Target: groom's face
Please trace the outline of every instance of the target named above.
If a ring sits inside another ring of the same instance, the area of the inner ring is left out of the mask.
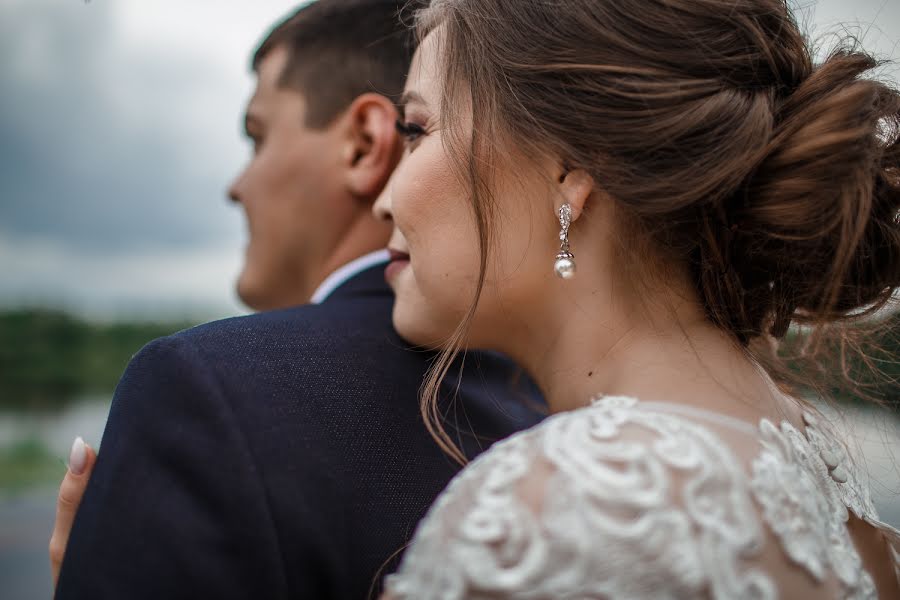
[[[256,310],[281,308],[306,303],[322,277],[326,261],[344,233],[340,214],[341,195],[345,193],[336,175],[340,165],[340,138],[332,127],[313,129],[306,126],[306,103],[302,93],[279,84],[279,79],[288,57],[287,48],[277,46],[259,63],[257,87],[248,105],[245,117],[246,134],[253,143],[253,156],[229,189],[229,196],[243,207],[246,215],[249,236],[244,265],[237,284],[238,295],[245,304]]]

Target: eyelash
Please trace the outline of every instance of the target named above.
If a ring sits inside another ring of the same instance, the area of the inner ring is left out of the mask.
[[[396,122],[396,130],[406,139],[407,143],[411,143],[426,133],[422,126],[412,123],[408,123],[398,119]]]

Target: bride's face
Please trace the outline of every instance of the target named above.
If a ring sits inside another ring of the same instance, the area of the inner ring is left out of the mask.
[[[402,122],[408,145],[403,159],[375,209],[377,214],[392,217],[395,227],[389,246],[401,258],[390,265],[386,276],[396,295],[393,319],[397,331],[408,340],[422,346],[440,346],[458,326],[475,297],[480,269],[479,237],[469,184],[461,178],[448,148],[449,133],[440,129],[441,74],[439,70],[439,28],[424,39],[412,62],[406,89]],[[514,150],[502,149],[510,158],[485,167],[492,198],[491,243],[486,249],[486,283],[464,345],[471,347],[503,349],[502,341],[529,311],[529,305],[552,280],[552,263],[558,246],[553,203],[546,180],[533,170],[510,168],[518,162]],[[464,148],[471,137],[472,108],[460,106],[454,130]]]

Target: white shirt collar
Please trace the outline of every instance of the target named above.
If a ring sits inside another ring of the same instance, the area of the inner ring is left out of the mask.
[[[320,284],[311,297],[310,303],[314,304],[318,304],[322,302],[337,288],[351,278],[365,270],[380,263],[389,262],[390,256],[387,249],[382,249],[357,258],[339,268],[332,273]]]

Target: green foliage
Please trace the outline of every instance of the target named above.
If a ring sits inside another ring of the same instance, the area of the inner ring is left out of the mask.
[[[790,374],[790,379],[798,382],[808,394],[842,402],[875,402],[887,407],[900,408],[900,311],[888,315],[834,328],[819,340],[810,337],[810,333],[802,329],[791,330],[781,345],[779,354]]]
[[[65,473],[66,469],[66,464],[61,458],[53,456],[38,440],[25,440],[11,447],[0,450],[0,491],[5,493],[23,490],[35,485],[47,484],[60,481]]]
[[[149,341],[188,327],[192,323],[134,323],[92,324],[61,312],[40,310],[20,310],[0,313],[0,409],[52,409],[86,394],[111,394],[130,358]]]

